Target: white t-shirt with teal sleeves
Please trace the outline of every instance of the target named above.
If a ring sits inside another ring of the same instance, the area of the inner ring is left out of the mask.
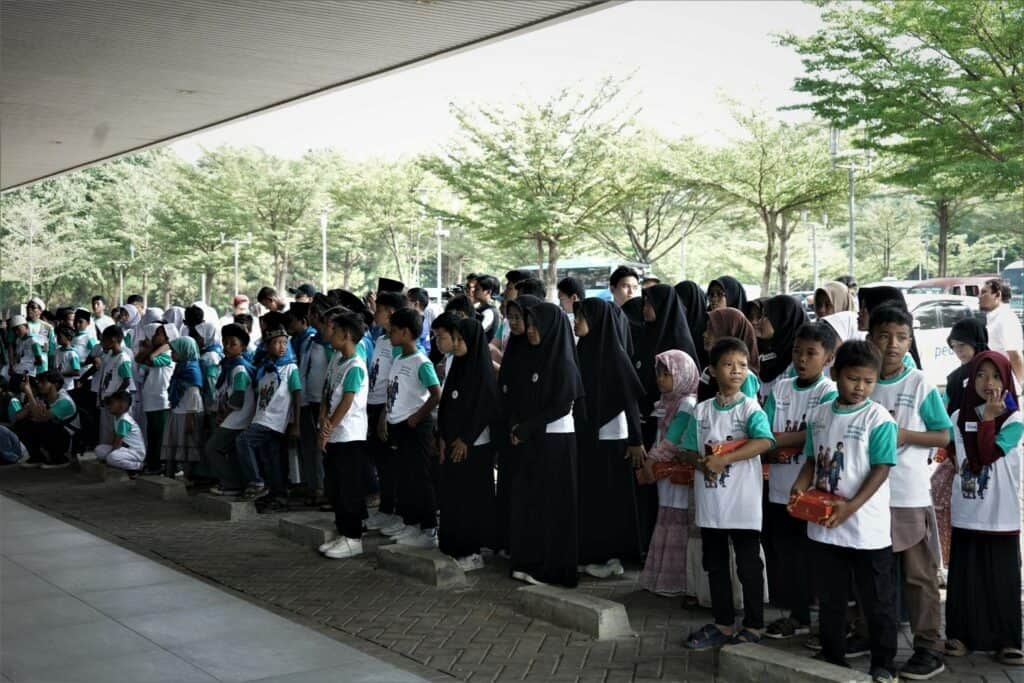
[[[871,399],[890,412],[899,428],[918,431],[949,430],[952,426],[939,392],[928,383],[923,372],[912,368],[905,368],[894,378],[878,380]],[[896,465],[890,473],[891,506],[898,508],[914,508],[931,506],[930,478],[932,473],[930,460],[936,449],[908,444],[898,447]]]
[[[242,406],[228,413],[219,426],[225,429],[244,430],[251,424],[256,410],[256,395],[250,375],[245,366],[237,365],[230,368],[230,374],[221,385],[218,391],[218,400],[220,407],[225,407],[236,392],[243,392],[244,396]]]
[[[704,528],[762,530],[762,508],[763,474],[759,455],[728,466],[714,479],[706,478],[698,468],[695,475],[694,486],[697,526]],[[766,439],[774,445],[774,439],[766,415],[755,397],[744,396],[729,406],[720,406],[715,398],[698,403],[694,411],[694,420],[689,426],[683,440],[683,448],[710,456],[712,446],[722,442],[743,439]]]
[[[387,379],[387,420],[389,424],[402,423],[414,414],[430,397],[429,387],[441,386],[433,365],[425,355],[419,350],[407,355],[399,355],[393,359]]]
[[[84,364],[89,357],[91,351],[98,343],[94,336],[90,333],[89,329],[76,332],[72,340],[71,345],[78,355],[80,362]]]
[[[131,451],[145,455],[145,444],[140,427],[128,411],[116,419],[114,425],[114,433],[122,438],[122,443],[121,447]]]
[[[678,407],[674,417],[662,438],[682,449],[684,437],[694,420],[694,412],[697,404],[696,397],[691,395],[683,398]],[[680,509],[689,509],[690,486],[673,483],[667,478],[657,480],[659,506]]]
[[[48,359],[43,347],[34,336],[28,334],[23,337],[16,337],[14,343],[14,363],[13,372],[17,374],[32,376],[46,371],[48,366]]]
[[[821,375],[815,382],[806,387],[800,387],[796,378],[778,378],[774,383],[773,390],[765,402],[764,409],[769,421],[773,433],[801,432],[806,430],[807,417],[812,410],[837,399],[836,384],[830,379]],[[769,478],[769,499],[771,503],[788,504],[791,489],[803,466],[803,461],[799,454],[792,457],[789,463],[771,464]]]
[[[107,352],[103,355],[99,373],[100,378],[99,387],[97,392],[100,405],[107,396],[111,395],[126,381],[125,391],[134,392],[136,388],[134,383],[132,367],[133,363],[131,353],[125,348],[118,352]]]
[[[374,344],[373,352],[368,363],[368,376],[369,388],[368,401],[370,405],[382,405],[387,403],[388,379],[393,361],[395,356],[393,347],[386,332],[380,336]]]
[[[1012,413],[1003,424],[995,437],[995,443],[1005,455],[975,472],[967,462],[962,433],[954,427],[955,459],[956,472],[952,486],[951,519],[953,527],[986,532],[1015,532],[1020,530],[1020,490],[1022,471],[1022,439],[1024,435],[1024,417],[1018,409]],[[977,422],[965,422],[966,430],[977,431],[981,418],[983,406],[978,406]],[[952,414],[952,422],[957,425],[960,410]]]
[[[354,394],[353,402],[339,424],[333,429],[328,439],[328,443],[340,443],[366,440],[368,429],[367,402],[368,391],[367,370],[365,362],[358,353],[348,358],[343,357],[341,353],[336,351],[330,360],[320,402],[326,405],[328,417],[336,410],[347,393]]]
[[[846,499],[854,498],[867,479],[873,465],[895,465],[897,461],[896,448],[897,425],[885,408],[869,399],[856,406],[842,407],[835,401],[813,410],[809,416],[804,451],[805,457],[814,458],[815,468],[811,485]],[[890,476],[864,505],[840,525],[832,529],[819,524],[808,524],[808,538],[819,542],[848,548],[872,550],[891,546],[890,481],[893,467]]]
[[[75,381],[80,374],[81,370],[81,364],[77,352],[71,347],[59,347],[56,354],[55,369],[62,374],[63,382],[63,389],[70,391],[74,389]],[[67,373],[74,373],[70,375]]]
[[[152,355],[150,359],[150,363],[147,367],[141,391],[143,411],[152,412],[170,409],[169,390],[170,384],[174,371],[174,363],[170,351]]]
[[[299,368],[295,363],[289,363],[283,366],[267,371],[259,380],[256,391],[257,400],[256,411],[251,424],[258,424],[280,433],[285,433],[292,418],[292,393],[302,391],[302,385]]]

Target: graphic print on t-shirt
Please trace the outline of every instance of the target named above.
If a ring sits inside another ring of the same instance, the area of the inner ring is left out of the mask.
[[[379,359],[375,358],[374,359],[369,372],[368,385],[371,391],[375,387],[377,379],[379,375],[380,369],[380,364]]]
[[[991,465],[984,465],[978,473],[974,472],[971,466],[970,461],[965,458],[960,470],[961,484],[961,492],[964,499],[979,499],[984,500],[986,491],[990,482],[991,472]]]
[[[399,393],[399,383],[397,380],[393,381],[389,381],[387,388],[387,410],[390,414],[394,406]]]
[[[271,380],[260,384],[258,396],[258,410],[262,411],[268,406],[276,391],[279,382],[275,380]]]
[[[838,442],[834,450],[819,444],[816,455],[815,486],[821,490],[826,490],[831,493],[835,493],[839,483],[844,465],[845,458],[843,442]]]
[[[726,480],[729,478],[732,465],[726,465],[724,471],[716,476],[704,476],[704,488],[726,488]],[[718,445],[710,440],[705,443],[705,457],[713,457],[714,446]],[[725,441],[732,441],[732,436],[727,436]]]

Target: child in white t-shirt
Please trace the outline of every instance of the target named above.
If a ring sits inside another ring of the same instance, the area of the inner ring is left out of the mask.
[[[692,422],[683,439],[687,460],[697,466],[694,482],[697,523],[701,530],[703,568],[708,572],[714,621],[688,636],[686,646],[701,651],[729,643],[758,642],[763,625],[764,594],[763,565],[760,555],[763,479],[760,454],[774,447],[775,443],[766,415],[755,398],[745,395],[741,389],[748,380],[748,346],[738,339],[724,336],[709,351],[709,367],[717,383],[717,396],[697,404]],[[738,574],[743,593],[744,613],[742,629],[736,630],[729,552],[730,540],[734,551]],[[742,439],[747,442],[732,450],[718,453],[727,442]]]
[[[58,345],[55,357],[55,368],[61,375],[63,379],[63,390],[71,392],[75,387],[76,381],[81,373],[81,364],[78,354],[72,345],[74,334],[73,330],[66,326],[60,326],[56,332]]]
[[[133,355],[124,345],[125,335],[123,329],[118,325],[112,325],[103,330],[101,342],[103,352],[99,367],[96,393],[100,411],[100,424],[99,443],[110,444],[113,438],[113,417],[106,405],[106,398],[120,391],[126,391],[133,395],[136,389],[133,377]]]
[[[112,443],[98,445],[95,450],[98,461],[104,462],[109,466],[126,470],[133,474],[142,469],[146,456],[145,443],[139,426],[131,415],[130,410],[132,396],[123,390],[106,397],[106,406],[114,418],[114,435]]]
[[[807,524],[807,533],[812,542],[813,568],[819,579],[819,612],[822,655],[829,663],[845,666],[847,647],[846,615],[851,573],[857,589],[857,598],[869,625],[872,678],[892,680],[898,628],[889,506],[889,471],[896,463],[896,423],[882,406],[870,400],[883,361],[877,349],[867,342],[849,341],[838,347],[833,368],[839,395],[836,400],[812,410],[808,416],[803,453],[805,462],[790,492],[793,498],[813,487],[842,497],[824,524]]]
[[[944,671],[944,639],[941,634],[941,602],[937,575],[941,564],[939,534],[931,497],[930,483],[934,450],[947,444],[952,425],[939,392],[928,383],[922,371],[906,366],[904,361],[913,343],[913,318],[902,306],[878,306],[870,313],[868,341],[878,347],[883,356],[883,367],[872,399],[894,416],[898,426],[897,464],[890,473],[893,551],[901,568],[902,594],[909,611],[911,628],[914,635],[914,653],[901,669],[901,676],[920,680]]]
[[[953,413],[956,470],[951,505],[952,536],[946,607],[946,654],[961,656],[971,650],[996,652],[1000,663],[1019,666],[1024,659],[1021,638],[1020,572],[1020,491],[1022,471],[1022,438],[1024,434],[1024,417],[1013,396],[1013,374],[1008,358],[1000,352],[983,351],[970,362],[959,410]]]
[[[765,507],[771,543],[766,544],[768,551],[767,562],[774,576],[781,576],[783,601],[790,611],[790,616],[779,619],[768,625],[764,635],[776,639],[808,634],[810,630],[810,616],[812,569],[806,523],[789,515],[787,509],[791,488],[803,466],[801,456],[806,434],[807,417],[816,407],[832,402],[837,396],[835,383],[823,374],[824,368],[832,364],[838,339],[830,326],[821,322],[804,324],[796,331],[791,360],[797,376],[790,378],[779,377],[774,383],[764,407],[776,440],[776,450],[762,455],[763,461],[770,464],[768,503]],[[785,455],[781,449],[798,449],[797,454]]]
[[[256,371],[245,355],[250,341],[248,332],[243,326],[233,323],[221,328],[224,356],[216,386],[217,408],[215,418],[216,425],[204,448],[204,456],[218,480],[218,484],[210,489],[210,493],[217,495],[240,495],[243,490],[242,472],[239,465],[236,447],[237,437],[250,425],[256,409],[256,397],[254,389],[254,379]]]
[[[391,314],[405,305],[405,297],[398,293],[381,291],[377,295],[373,323],[384,332],[375,340],[373,352],[368,360],[368,412],[369,430],[367,448],[377,475],[380,496],[378,509],[367,521],[367,528],[377,530],[393,526],[402,519],[396,514],[397,480],[394,470],[393,452],[386,442],[381,439],[378,427],[386,410],[388,377],[394,358],[394,351],[389,335]]]

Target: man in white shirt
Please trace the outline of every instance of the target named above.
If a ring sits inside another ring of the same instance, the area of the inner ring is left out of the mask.
[[[113,319],[105,314],[106,308],[106,303],[103,296],[97,295],[92,297],[91,302],[93,324],[96,330],[96,339],[100,338],[104,329],[115,322]]]
[[[626,302],[641,295],[641,290],[639,278],[639,274],[632,268],[623,265],[618,267],[611,275],[609,281],[609,287],[614,301],[619,307],[623,306]]]
[[[986,313],[990,349],[1004,353],[1008,357],[1017,381],[1017,392],[1019,396],[1021,385],[1024,381],[1024,332],[1020,321],[1010,308],[1011,292],[1009,284],[1003,280],[994,278],[985,282],[978,295],[980,309]]]

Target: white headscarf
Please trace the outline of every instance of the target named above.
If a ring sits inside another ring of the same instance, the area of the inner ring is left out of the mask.
[[[826,322],[834,329],[840,340],[840,343],[851,340],[861,340],[865,338],[865,333],[858,329],[858,318],[857,313],[850,311],[842,311],[824,317],[822,320]]]

